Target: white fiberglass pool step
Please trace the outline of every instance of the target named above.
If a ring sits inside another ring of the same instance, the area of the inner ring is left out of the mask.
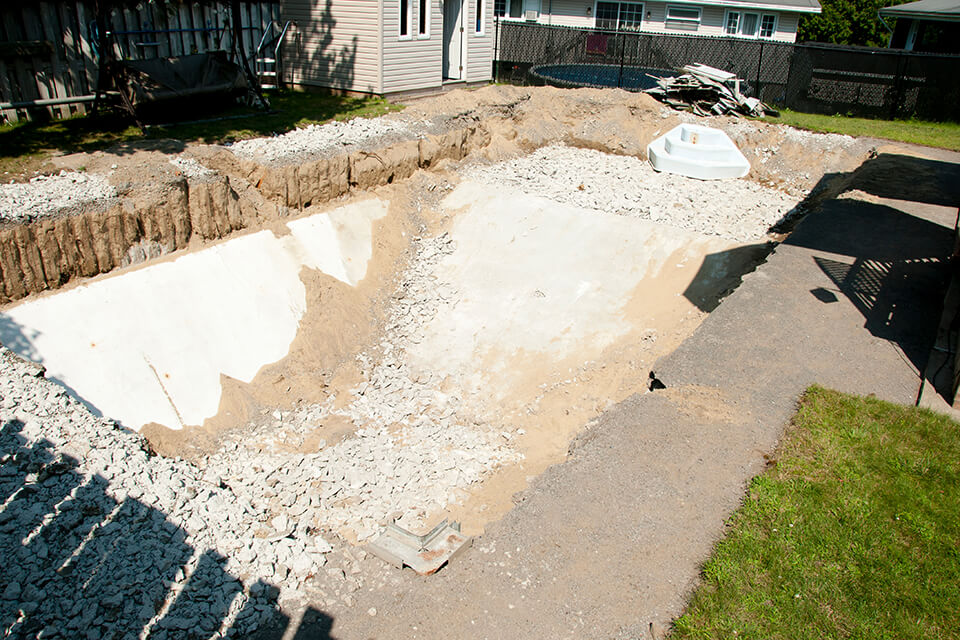
[[[648,157],[655,170],[674,173],[705,180],[743,177],[750,171],[749,163],[730,138],[721,130],[695,124],[680,124],[649,144],[647,148]]]

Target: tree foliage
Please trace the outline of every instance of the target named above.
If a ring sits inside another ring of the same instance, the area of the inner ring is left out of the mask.
[[[819,0],[822,8],[822,13],[804,16],[801,20],[798,29],[798,42],[810,41],[852,45],[879,46],[886,46],[890,34],[879,19],[878,11],[881,7],[899,4],[907,0]],[[892,27],[892,21],[888,20],[888,24]]]

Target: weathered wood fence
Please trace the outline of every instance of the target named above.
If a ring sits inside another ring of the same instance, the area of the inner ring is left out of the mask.
[[[0,7],[0,123],[14,122],[46,113],[57,119],[85,112],[92,105],[97,79],[99,37],[96,28],[93,4],[90,0],[33,1],[3,0]],[[134,8],[113,11],[108,19],[117,55],[120,59],[137,59],[183,55],[231,48],[229,3],[193,2],[189,0],[173,3],[144,0]],[[279,1],[245,0],[242,4],[242,39],[247,55],[252,57],[265,30],[273,20],[280,20]]]

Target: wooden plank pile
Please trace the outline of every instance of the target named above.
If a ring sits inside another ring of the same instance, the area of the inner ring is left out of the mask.
[[[716,115],[743,115],[760,117],[766,114],[777,115],[776,111],[756,98],[743,96],[740,90],[740,79],[734,74],[701,64],[690,64],[680,68],[681,75],[671,77],[655,78],[658,85],[645,92],[675,109],[689,111],[701,116]]]

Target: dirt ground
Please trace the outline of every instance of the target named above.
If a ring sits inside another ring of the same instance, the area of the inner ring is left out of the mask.
[[[468,127],[474,137],[468,154],[345,192],[328,201],[291,208],[291,185],[269,186],[269,170],[294,181],[309,158],[253,171],[224,148],[170,146],[186,164],[174,166],[164,145],[118,154],[100,152],[57,159],[58,169],[104,172],[125,199],[170,185],[223,184],[224,207],[247,225],[191,238],[188,245],[98,277],[115,277],[265,230],[279,237],[291,233],[284,223],[369,200],[384,203],[388,214],[373,223],[371,257],[356,287],[314,268],[301,270],[306,309],[287,353],[245,382],[222,374],[218,411],[198,425],[147,424],[141,431],[155,452],[215,470],[230,469],[257,487],[255,464],[268,457],[292,468],[307,454],[336,451],[377,428],[399,446],[423,416],[476,434],[505,457],[448,486],[434,476],[440,497],[409,520],[420,527],[451,517],[476,539],[467,554],[432,579],[393,573],[374,558],[358,553],[358,574],[372,576],[366,590],[332,599],[322,577],[291,591],[278,624],[263,636],[308,637],[645,637],[678,613],[698,569],[763,452],[771,452],[801,382],[759,396],[740,389],[779,374],[763,358],[789,366],[803,345],[780,349],[774,343],[811,340],[808,354],[833,346],[825,326],[805,335],[806,321],[819,312],[793,283],[783,300],[771,301],[764,284],[772,272],[781,286],[790,270],[763,263],[802,215],[829,217],[834,202],[901,198],[915,183],[893,159],[904,149],[838,136],[819,136],[762,123],[714,117],[706,123],[726,130],[752,163],[749,187],[795,204],[773,233],[747,238],[701,233],[679,221],[747,206],[719,185],[712,206],[693,201],[682,189],[664,190],[662,220],[576,205],[577,192],[612,192],[629,182],[600,167],[561,197],[484,182],[470,173],[556,146],[643,159],[647,143],[685,119],[647,97],[618,91],[490,87],[419,101],[393,117],[406,128],[440,135]],[[358,524],[328,526],[351,544],[364,541],[397,512],[371,513],[341,496],[338,505]],[[388,165],[422,142],[394,131],[378,161]],[[845,371],[873,348],[868,340],[851,354],[833,353],[823,363]],[[669,385],[663,392],[645,394],[651,369]],[[940,198],[949,175],[917,196],[920,201]],[[271,484],[265,521],[283,510]],[[811,286],[819,283],[806,255],[799,258]],[[398,391],[403,405],[369,406]],[[376,155],[378,139],[359,143],[360,154]],[[442,252],[424,259],[438,237],[450,239]],[[671,365],[683,349],[695,349],[679,370]],[[701,373],[694,363],[700,358],[715,368]],[[404,288],[420,291],[411,305]],[[894,379],[904,373],[884,360]],[[843,325],[853,336],[862,327]]]
[[[635,394],[610,409],[580,433],[566,462],[551,467],[515,499],[516,507],[475,541],[472,550],[435,576],[423,579],[410,575],[401,587],[364,593],[350,611],[342,612],[305,605],[260,637],[407,638],[465,637],[486,638],[586,637],[660,640],[698,582],[699,567],[724,531],[725,520],[742,499],[745,484],[770,461],[802,390],[814,382],[849,392],[913,404],[935,335],[949,273],[946,260],[952,249],[960,155],[890,145],[815,203],[797,229],[680,347],[656,362],[667,390]],[[837,294],[829,302],[811,294],[824,288]]]

